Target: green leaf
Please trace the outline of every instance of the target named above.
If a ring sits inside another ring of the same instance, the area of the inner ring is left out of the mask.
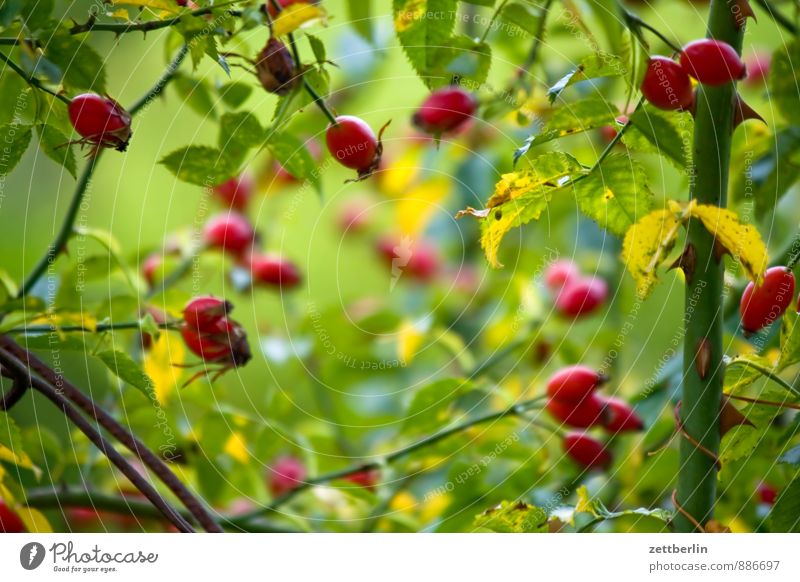
[[[85,39],[80,39],[71,35],[67,27],[58,27],[48,39],[44,48],[45,57],[60,69],[63,83],[66,87],[76,89],[91,89],[99,93],[106,93],[106,78],[103,59],[90,45]]]
[[[33,464],[29,456],[24,449],[24,443],[21,431],[12,417],[0,410],[0,461],[12,463],[20,467],[32,470],[36,474],[37,478],[41,475],[41,470]],[[3,475],[2,466],[0,466],[0,475]]]
[[[112,258],[122,271],[130,287],[136,294],[144,292],[143,284],[137,273],[128,263],[123,254],[122,248],[114,236],[109,232],[101,229],[85,227],[77,227],[75,230],[76,235],[93,239],[107,249]]]
[[[218,146],[223,155],[229,163],[238,166],[243,162],[248,151],[254,147],[261,147],[264,143],[266,133],[253,113],[245,111],[225,113],[220,119]]]
[[[372,0],[347,0],[347,21],[360,36],[369,43],[374,42],[373,19],[374,18]],[[321,59],[317,56],[318,61],[324,61],[325,59]],[[314,51],[317,54],[316,48]]]
[[[542,12],[538,7],[526,2],[515,2],[507,3],[503,8],[500,15],[502,19],[512,27],[518,27],[525,31],[529,35],[534,36],[538,34]]]
[[[3,166],[2,170],[4,175],[9,174],[17,165],[27,149],[30,142],[32,133],[30,126],[16,125],[13,122],[0,127],[0,141],[3,145],[2,152]]]
[[[788,309],[784,314],[781,320],[780,343],[781,350],[777,367],[781,370],[800,361],[800,324],[800,315],[793,309]]]
[[[564,89],[579,82],[598,78],[607,77],[622,76],[627,72],[624,64],[620,58],[607,53],[593,54],[583,58],[575,69],[564,76],[551,87],[548,91],[548,96],[551,103],[554,103]]]
[[[474,527],[481,530],[498,533],[546,533],[548,529],[548,513],[543,509],[520,501],[514,502],[504,501],[499,505],[485,511],[477,516],[473,523]]]
[[[680,170],[691,166],[691,152],[694,121],[692,116],[686,112],[666,111],[654,107],[647,104],[632,114],[629,118],[630,127],[626,130],[622,137],[623,142],[631,150],[646,153],[655,153],[663,156]]]
[[[124,352],[119,350],[107,350],[96,353],[96,357],[102,361],[115,376],[138,390],[148,398],[154,398],[154,390],[152,381],[143,370],[140,365]]]
[[[457,0],[393,0],[394,25],[398,38],[409,61],[423,82],[429,87],[449,84],[452,78],[430,78],[429,71],[438,66],[437,56],[438,47],[446,46],[455,27],[457,8]]]
[[[581,211],[611,233],[621,237],[640,218],[649,213],[653,206],[653,196],[647,184],[646,174],[639,164],[624,153],[610,156],[584,179],[577,182],[574,187],[575,195]]]
[[[780,48],[773,54],[768,81],[770,100],[774,103],[785,119],[796,125],[800,125],[800,109],[797,105],[800,100],[800,73],[797,68],[800,61],[800,41],[796,40],[793,42]]]
[[[461,0],[461,2],[469,4],[481,6],[490,7],[494,6],[496,0]]]
[[[453,410],[459,397],[474,389],[472,383],[462,378],[444,378],[422,387],[415,392],[410,404],[404,415],[404,420],[402,432],[426,433],[431,432],[448,423],[453,417]]]
[[[306,35],[313,53],[318,64],[323,65],[327,60],[327,55],[325,46],[323,42],[317,37],[310,34]]]
[[[577,489],[578,499],[575,510],[578,513],[588,513],[598,519],[605,520],[614,519],[626,516],[641,516],[650,517],[661,521],[665,524],[669,523],[673,517],[671,512],[660,508],[653,509],[641,508],[629,509],[618,511],[610,511],[599,498],[590,498],[587,487],[581,486]]]
[[[234,109],[242,106],[252,93],[252,86],[246,83],[234,81],[224,85],[219,89],[219,93],[222,100],[226,105]]]
[[[303,142],[293,135],[287,132],[276,132],[271,135],[267,145],[270,151],[275,158],[291,175],[300,180],[309,180],[319,190],[321,186],[319,165]]]
[[[24,0],[4,0],[0,5],[0,27],[8,27],[20,12],[23,8]]]
[[[445,42],[443,46],[429,49],[433,56],[433,63],[428,70],[429,82],[431,87],[449,85],[454,79],[469,87],[479,86],[486,81],[491,65],[491,49],[488,44],[465,36],[460,35],[452,37]]]
[[[41,124],[36,127],[39,135],[39,145],[43,152],[51,159],[62,166],[75,178],[76,176],[76,160],[74,152],[69,142],[69,138],[53,126]]]
[[[196,113],[202,117],[216,119],[216,113],[214,107],[214,100],[207,82],[201,79],[195,79],[179,73],[173,77],[171,84],[182,100]]]
[[[614,123],[619,111],[615,106],[598,97],[590,97],[573,103],[565,104],[558,108],[539,133],[529,137],[521,148],[515,151],[514,158],[515,162],[532,147],[556,139],[584,132]]]
[[[220,151],[215,148],[204,146],[187,146],[172,152],[158,162],[164,165],[180,180],[200,186],[212,186],[223,182],[236,174],[239,166],[231,164],[228,157],[223,157]]]
[[[20,113],[20,109],[24,109],[28,107],[28,100],[31,90],[25,81],[17,74],[6,68],[0,76],[0,126],[12,121]]]
[[[797,476],[781,493],[770,513],[768,518],[771,532],[796,533],[800,532],[800,476]]]
[[[22,18],[27,29],[34,32],[46,27],[49,23],[54,6],[54,0],[22,0],[23,7],[21,11]]]

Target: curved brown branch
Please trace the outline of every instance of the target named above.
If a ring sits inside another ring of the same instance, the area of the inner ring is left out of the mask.
[[[109,413],[96,405],[92,399],[71,383],[57,374],[41,360],[6,337],[0,337],[0,347],[26,363],[29,367],[51,385],[58,386],[60,391],[71,401],[106,430],[125,447],[136,455],[176,496],[203,527],[208,532],[221,533],[222,529],[202,502],[194,496],[162,460],[134,435],[115,420]]]

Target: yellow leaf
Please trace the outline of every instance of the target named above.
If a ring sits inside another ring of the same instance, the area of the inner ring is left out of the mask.
[[[1,444],[0,445],[0,461],[11,463],[17,466],[33,471],[37,476],[37,477],[41,475],[41,469],[34,465],[28,454],[21,450],[14,451]]]
[[[404,196],[397,201],[397,222],[400,232],[407,235],[417,235],[425,228],[436,213],[441,211],[440,203],[449,195],[452,182],[445,177],[428,180],[410,190],[406,190]]]
[[[668,209],[664,209],[652,212],[642,218],[628,229],[623,242],[622,259],[637,284],[637,293],[641,298],[645,298],[649,295],[657,281],[657,269],[667,258],[675,244],[683,217]]]
[[[242,433],[238,431],[234,431],[225,443],[224,452],[237,461],[243,464],[247,463],[250,457],[247,447],[247,444]]]
[[[52,527],[46,517],[41,512],[34,508],[28,507],[21,507],[18,511],[18,515],[24,524],[27,531],[31,533],[53,533]]]
[[[423,151],[421,147],[414,147],[412,146],[397,157],[392,159],[389,166],[377,173],[375,177],[379,184],[381,191],[391,196],[401,197],[411,188],[414,181],[419,174],[420,168],[422,165],[421,159]]]
[[[185,348],[180,339],[174,334],[162,333],[152,343],[144,358],[144,370],[152,381],[158,403],[165,404],[173,391],[180,385],[183,373],[179,366],[185,362]]]
[[[273,22],[273,34],[276,36],[282,36],[293,32],[302,26],[313,23],[315,21],[320,20],[325,24],[326,14],[325,10],[318,6],[304,3],[297,3],[286,7]]]
[[[753,225],[741,223],[735,212],[712,205],[698,205],[689,205],[688,210],[692,216],[700,220],[708,232],[715,236],[718,243],[724,247],[732,256],[734,260],[739,262],[747,273],[748,277],[757,284],[761,282],[768,263],[768,255],[766,247],[758,231]]]
[[[165,12],[170,14],[174,14],[182,10],[180,6],[172,0],[112,0],[110,4],[117,5],[121,5],[136,6],[144,8],[149,8],[156,12]]]
[[[424,338],[425,327],[421,324],[410,321],[405,321],[401,326],[398,335],[397,345],[398,355],[398,359],[406,364],[410,363],[415,357]]]
[[[400,491],[390,500],[390,509],[401,512],[412,512],[417,508],[418,502],[414,495],[407,491]]]

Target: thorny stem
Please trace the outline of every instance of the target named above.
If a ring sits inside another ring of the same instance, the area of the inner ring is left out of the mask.
[[[277,498],[267,506],[228,521],[233,524],[237,524],[242,520],[246,521],[260,516],[265,513],[276,509],[297,495],[313,486],[344,478],[361,472],[376,469],[406,457],[419,450],[437,443],[449,437],[481,424],[510,417],[521,417],[528,411],[539,405],[545,397],[537,397],[509,407],[501,411],[478,416],[442,430],[374,461],[357,464],[308,479],[294,489]]]
[[[73,25],[70,29],[70,33],[74,35],[92,31],[99,31],[112,32],[118,35],[137,31],[146,32],[171,27],[177,25],[185,18],[202,16],[213,13],[216,10],[236,4],[242,0],[233,0],[233,1],[200,8],[175,17],[163,20],[154,20],[138,22],[120,23],[103,23],[97,22],[96,18],[93,14],[86,23]]]
[[[80,325],[71,325],[59,326],[46,324],[25,326],[14,328],[3,333],[18,335],[36,334],[54,332],[77,332],[102,333],[111,331],[132,330],[142,330],[142,321],[132,321],[134,322],[106,323],[101,323],[92,328]],[[156,325],[160,330],[170,330],[177,329],[181,326],[182,322],[178,321],[170,321],[162,323]]]
[[[153,487],[82,415],[58,390],[47,382],[31,375],[29,363],[20,360],[14,355],[4,350],[0,350],[0,360],[3,366],[14,375],[18,381],[25,382],[44,396],[60,409],[67,417],[130,481],[178,530],[187,533],[194,533],[193,529],[185,519],[161,497]]]
[[[58,386],[61,393],[106,430],[124,446],[136,455],[177,497],[204,528],[210,532],[218,532],[222,530],[200,500],[193,495],[161,459],[156,455],[143,443],[90,398],[64,378],[57,374],[42,361],[7,338],[0,337],[0,348],[25,362],[28,368],[40,375],[52,386]]]
[[[723,313],[724,265],[714,254],[714,236],[698,220],[689,220],[686,245],[694,247],[696,262],[686,275],[685,304],[686,337],[684,342],[681,423],[688,438],[682,438],[680,444],[680,468],[675,498],[679,510],[674,518],[678,532],[698,532],[713,516],[717,487],[716,460],[720,444],[719,421],[724,372],[723,357]],[[733,119],[734,83],[713,87],[699,85],[696,94],[693,167],[691,198],[699,203],[726,207]],[[707,36],[726,42],[740,53],[745,23],[736,21],[726,0],[711,0]]]

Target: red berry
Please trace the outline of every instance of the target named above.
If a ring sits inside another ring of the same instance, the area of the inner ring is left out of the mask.
[[[648,101],[658,108],[669,110],[686,109],[692,105],[694,96],[690,78],[680,65],[671,59],[661,56],[655,56],[650,58],[644,77],[641,88],[643,94]]]
[[[746,68],[735,49],[727,43],[713,39],[701,39],[692,42],[683,47],[680,57],[680,64],[687,73],[703,84],[714,86],[724,84],[736,80],[742,80],[746,75]]]
[[[253,282],[288,289],[293,288],[299,285],[301,281],[301,277],[298,268],[294,263],[275,255],[253,253],[250,258],[249,263],[250,269]]]
[[[743,329],[748,333],[754,333],[769,325],[781,316],[792,302],[795,289],[795,279],[793,273],[785,267],[779,266],[768,269],[765,274],[763,283],[756,288],[753,282],[749,283],[742,295],[740,303],[740,311]]]
[[[183,315],[184,320],[187,326],[196,331],[216,331],[216,326],[220,319],[227,316],[233,307],[229,301],[208,295],[210,296],[202,296],[191,299],[184,308]]]
[[[576,317],[587,315],[602,307],[608,297],[608,287],[603,279],[594,278],[590,279],[580,279],[565,286],[556,299],[556,308],[562,315]]]
[[[294,489],[303,482],[307,475],[307,473],[304,463],[299,459],[289,456],[285,456],[276,460],[268,470],[268,486],[271,494],[275,497],[283,495]]]
[[[477,108],[477,103],[473,95],[458,87],[448,87],[434,91],[428,96],[413,116],[412,121],[415,126],[427,133],[437,135],[447,132],[452,132],[456,130],[472,118]]]
[[[89,142],[106,147],[112,147],[120,151],[125,151],[131,136],[131,115],[112,99],[92,93],[87,93],[76,96],[72,99],[68,107],[68,112],[71,123],[77,133]]]
[[[605,469],[612,463],[612,456],[603,443],[596,439],[584,433],[572,432],[565,435],[563,443],[565,452],[574,462],[587,469]]]
[[[341,209],[338,222],[344,234],[350,234],[364,229],[369,223],[369,212],[367,207],[362,201],[355,201],[348,204]]]
[[[272,167],[276,181],[287,183],[293,183],[298,181],[299,179],[283,166],[277,159],[272,159]],[[308,139],[305,143],[308,152],[315,161],[319,162],[322,158],[322,149],[318,142],[314,139]]]
[[[548,399],[546,407],[551,414],[558,420],[567,425],[577,428],[587,428],[605,421],[605,409],[603,401],[597,395],[591,394],[580,401],[561,400],[552,398]]]
[[[368,124],[358,117],[350,116],[338,116],[336,119],[337,123],[329,126],[326,132],[326,142],[329,151],[343,166],[360,171],[368,169],[374,164],[377,153],[378,141],[373,131]]]
[[[750,87],[763,87],[764,83],[768,77],[771,65],[771,55],[767,53],[758,53],[747,59],[746,63],[747,75],[743,83]]]
[[[255,235],[254,231],[248,220],[242,215],[233,212],[218,215],[210,219],[205,225],[204,234],[205,241],[210,247],[219,248],[237,256],[241,254],[251,246]]]
[[[628,122],[628,117],[623,115],[618,117],[615,120],[618,125],[612,125],[604,126],[600,128],[600,133],[603,143],[608,144],[617,136],[619,126],[625,126]]]
[[[348,476],[346,479],[351,482],[370,490],[374,490],[380,478],[380,473],[378,469],[367,469]]]
[[[629,404],[617,398],[600,398],[605,408],[603,427],[610,432],[615,434],[620,432],[639,431],[644,428],[644,423]]]
[[[16,512],[9,507],[4,500],[0,499],[0,533],[23,533],[27,531],[24,524]]]
[[[224,206],[236,210],[241,211],[245,210],[253,194],[255,185],[252,177],[248,173],[244,173],[237,177],[234,177],[214,187],[214,192]]]
[[[580,365],[574,365],[562,369],[555,373],[549,380],[547,384],[547,393],[550,398],[565,401],[580,402],[592,395],[597,388],[608,379],[589,367]]]
[[[773,487],[765,482],[761,482],[758,486],[757,491],[760,501],[765,504],[773,506],[778,496],[778,491]]]
[[[250,359],[251,355],[247,341],[246,334],[239,324],[224,317],[217,320],[213,328],[200,331],[193,329],[187,325],[182,328],[181,333],[188,349],[207,362],[238,366],[244,365]]]
[[[545,274],[545,285],[553,292],[557,292],[567,284],[578,280],[581,276],[580,270],[572,261],[566,260],[561,260],[551,263],[547,268]]]
[[[412,278],[424,282],[432,280],[439,271],[440,263],[438,254],[434,247],[423,241],[414,242],[408,236],[401,239],[393,237],[384,237],[378,241],[376,247],[379,253],[386,261],[392,270],[393,276],[400,276],[406,274]]]
[[[150,287],[154,287],[156,276],[162,265],[162,259],[160,253],[152,253],[146,257],[142,264],[142,276]]]

